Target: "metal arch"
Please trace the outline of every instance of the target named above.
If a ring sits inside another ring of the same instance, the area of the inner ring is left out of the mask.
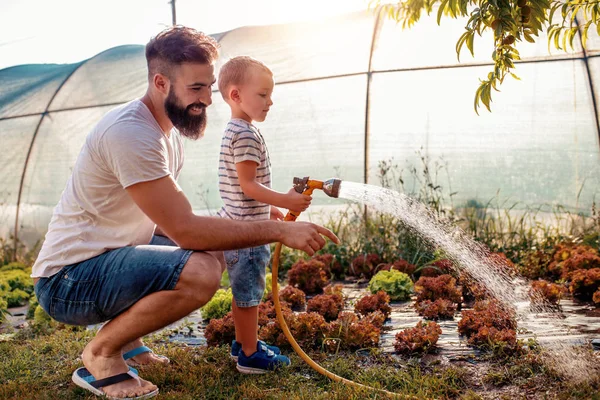
[[[581,29],[579,22],[577,17],[575,17],[575,22],[578,29],[578,34],[582,47],[583,55],[583,59],[588,78],[588,81],[590,89],[591,97],[596,125],[596,128],[599,140],[599,146],[600,144],[600,118],[598,110],[598,106],[595,95],[593,80],[590,70],[587,52],[583,44]]]
[[[50,99],[45,109],[41,114],[40,119],[33,134],[25,160],[21,177],[17,199],[15,220],[14,229],[14,239],[13,260],[16,260],[18,248],[18,235],[19,227],[20,207],[26,172],[35,140],[45,116],[49,114],[49,109],[53,101],[60,90],[73,74],[80,69],[82,65],[86,64],[90,60],[96,57],[95,55],[94,57],[82,62],[68,74],[60,85],[59,85]]]
[[[13,259],[16,260],[18,245],[18,238],[20,210],[21,201],[25,177],[32,150],[40,128],[45,116],[49,114],[52,103],[59,92],[66,83],[82,66],[106,53],[110,52],[115,49],[124,46],[117,46],[105,50],[83,61],[68,74],[63,81],[57,88],[48,102],[46,108],[42,113],[31,140],[29,148],[26,156],[21,178],[19,188],[16,207],[16,211],[14,229]],[[64,111],[72,109],[92,108],[96,106],[88,106],[86,107],[78,107],[61,110],[52,110],[52,112]]]

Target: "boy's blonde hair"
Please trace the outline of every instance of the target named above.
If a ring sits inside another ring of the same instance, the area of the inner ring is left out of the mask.
[[[227,61],[220,69],[218,79],[218,87],[221,94],[225,100],[229,100],[229,95],[228,90],[231,85],[240,85],[246,82],[252,70],[256,68],[266,72],[273,76],[272,72],[264,63],[249,56],[237,56]]]

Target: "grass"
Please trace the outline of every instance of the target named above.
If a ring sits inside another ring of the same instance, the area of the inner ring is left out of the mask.
[[[249,376],[238,373],[228,355],[229,347],[194,347],[166,342],[161,335],[153,335],[148,342],[157,353],[166,355],[173,361],[167,366],[149,366],[140,368],[142,376],[158,385],[163,399],[381,399],[383,395],[366,390],[358,390],[332,381],[316,373],[296,355],[292,354],[292,367],[272,374],[257,376]],[[93,332],[66,328],[57,330],[50,334],[35,336],[31,330],[20,331],[13,339],[0,343],[0,399],[82,399],[95,397],[71,383],[71,373],[82,365],[79,356],[86,343],[92,338]],[[463,374],[459,368],[424,370],[417,366],[408,366],[387,355],[361,356],[350,354],[330,356],[315,354],[316,360],[327,369],[343,377],[363,384],[410,395],[419,399],[455,397],[464,387]]]
[[[452,363],[419,359],[403,359],[376,351],[368,355],[345,353],[334,356],[316,352],[311,355],[316,362],[335,374],[362,384],[402,394],[415,399],[481,399],[502,398],[599,399],[600,381],[576,385],[562,381],[531,357],[497,360],[482,359],[475,363],[460,362]],[[140,375],[160,386],[160,399],[264,399],[309,400],[386,399],[381,393],[355,388],[334,382],[314,371],[295,354],[291,354],[292,366],[272,374],[248,376],[238,373],[228,355],[229,347],[193,347],[165,341],[165,335],[155,334],[147,342],[157,353],[167,355],[171,360],[171,364],[140,367]],[[20,331],[10,339],[0,343],[0,399],[92,399],[96,397],[71,383],[71,373],[82,365],[79,356],[86,343],[93,337],[93,331],[65,327],[46,334],[39,334],[28,328]]]

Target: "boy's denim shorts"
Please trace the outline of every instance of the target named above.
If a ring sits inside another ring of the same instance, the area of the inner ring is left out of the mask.
[[[258,306],[263,297],[265,288],[265,277],[266,267],[269,263],[270,259],[270,245],[261,246],[236,250],[226,251],[224,253],[233,296],[237,306],[242,308]]]
[[[149,245],[131,246],[108,251],[102,254],[82,262],[66,266],[58,273],[48,278],[40,278],[35,287],[35,292],[41,307],[55,320],[72,325],[86,325],[97,324],[114,318],[144,297],[155,292],[174,289],[179,279],[180,274],[193,251],[181,249],[168,238],[155,235]]]

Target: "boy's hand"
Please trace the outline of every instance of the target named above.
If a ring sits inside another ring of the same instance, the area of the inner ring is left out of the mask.
[[[286,207],[291,211],[298,213],[305,211],[311,203],[312,197],[310,196],[299,193],[293,188],[288,191],[286,195],[287,204]]]
[[[270,219],[280,221],[284,219],[284,215],[283,214],[277,207],[273,206],[271,206],[270,211]]]

